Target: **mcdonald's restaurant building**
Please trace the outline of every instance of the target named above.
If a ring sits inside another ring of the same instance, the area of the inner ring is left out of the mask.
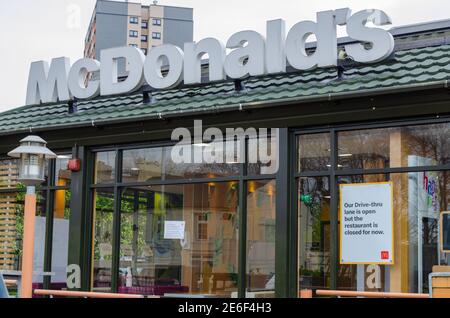
[[[450,209],[450,29],[449,20],[393,29],[395,51],[391,57],[374,64],[361,64],[343,61],[340,66],[204,84],[151,92],[143,90],[118,96],[20,107],[0,114],[0,268],[6,273],[20,273],[24,188],[18,181],[18,161],[6,155],[24,137],[31,134],[42,136],[59,158],[48,161],[45,182],[36,189],[38,194],[34,262],[34,286],[50,289],[72,289],[155,295],[186,295],[230,297],[297,297],[302,289],[330,289],[428,293],[428,276],[434,265],[449,265],[449,256],[443,252],[439,239],[439,219],[442,212]],[[278,127],[278,171],[267,175],[262,163],[176,164],[171,159],[171,132],[178,127],[192,128],[195,119],[202,119],[204,128],[217,127],[224,130],[229,127]],[[354,243],[372,236],[372,242],[364,246]],[[70,159],[78,159],[79,167],[67,167]]]

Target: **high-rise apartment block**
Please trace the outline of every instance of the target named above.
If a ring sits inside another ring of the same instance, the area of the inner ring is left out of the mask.
[[[134,46],[142,49],[145,55],[152,47],[164,44],[173,44],[182,47],[184,43],[193,41],[193,8],[188,8],[158,5],[157,0],[150,5],[145,5],[135,2],[124,2],[104,0],[97,0],[85,40],[85,45],[84,56],[86,57],[99,59],[101,50],[114,47],[129,46]]]

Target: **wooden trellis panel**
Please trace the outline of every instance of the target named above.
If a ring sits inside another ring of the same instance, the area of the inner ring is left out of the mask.
[[[6,270],[10,269],[14,269],[16,240],[16,222],[17,194],[15,193],[0,192],[0,269]],[[0,189],[8,189],[15,188],[19,182],[17,180],[18,176],[18,168],[14,161],[8,161],[0,161]]]

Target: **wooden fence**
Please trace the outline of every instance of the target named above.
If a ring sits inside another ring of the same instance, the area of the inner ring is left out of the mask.
[[[17,193],[11,192],[0,193],[0,270],[10,270],[14,269],[16,244],[16,239],[17,233],[16,229],[17,215]],[[0,189],[14,188],[17,186],[18,170],[17,164],[11,160],[0,161]]]

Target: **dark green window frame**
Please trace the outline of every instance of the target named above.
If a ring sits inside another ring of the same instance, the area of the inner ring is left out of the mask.
[[[246,251],[247,241],[247,212],[246,208],[247,182],[261,180],[277,180],[277,174],[257,175],[247,174],[247,164],[243,163],[239,165],[239,172],[236,176],[231,176],[211,178],[204,178],[159,180],[155,180],[147,182],[137,182],[123,183],[121,179],[122,175],[122,165],[123,151],[128,150],[146,148],[154,148],[174,145],[174,142],[149,143],[133,144],[109,147],[97,147],[90,149],[89,172],[89,176],[87,188],[89,205],[87,210],[89,215],[87,218],[88,222],[85,234],[88,242],[92,242],[93,220],[93,193],[95,189],[108,188],[114,188],[113,234],[112,251],[113,249],[111,287],[112,292],[117,292],[118,288],[120,235],[120,219],[121,193],[122,189],[131,186],[181,185],[186,184],[216,182],[228,182],[233,181],[239,183],[238,206],[239,229],[238,264],[238,298],[244,298],[246,294],[247,282],[246,271],[247,255]],[[113,183],[94,184],[95,155],[96,152],[115,151],[115,179]],[[92,244],[88,244],[89,247],[85,253],[84,282],[83,289],[90,290],[91,283],[92,255]],[[246,141],[242,153],[247,155],[247,145],[248,141]]]
[[[381,123],[371,123],[344,125],[339,125],[324,127],[317,127],[292,129],[291,134],[292,138],[291,167],[296,170],[291,176],[291,185],[293,190],[291,193],[292,202],[290,215],[292,233],[289,239],[294,243],[290,250],[292,259],[289,260],[289,271],[291,275],[289,279],[293,283],[289,285],[289,297],[298,297],[298,249],[298,228],[297,230],[298,210],[296,196],[298,192],[298,179],[302,177],[329,177],[331,202],[330,207],[330,227],[331,225],[330,246],[331,253],[330,258],[330,289],[337,289],[337,273],[339,264],[338,245],[338,240],[337,240],[339,228],[338,219],[338,178],[341,176],[364,175],[373,175],[414,172],[435,171],[450,171],[450,164],[439,164],[431,166],[403,167],[372,169],[340,169],[338,166],[338,133],[342,131],[353,131],[365,129],[390,128],[395,128],[409,126],[450,123],[450,117],[446,116],[423,119],[409,119],[393,121],[385,121]],[[297,136],[318,133],[330,133],[330,168],[325,171],[318,171],[298,172],[297,165],[298,160],[297,156],[298,152],[296,140]]]

